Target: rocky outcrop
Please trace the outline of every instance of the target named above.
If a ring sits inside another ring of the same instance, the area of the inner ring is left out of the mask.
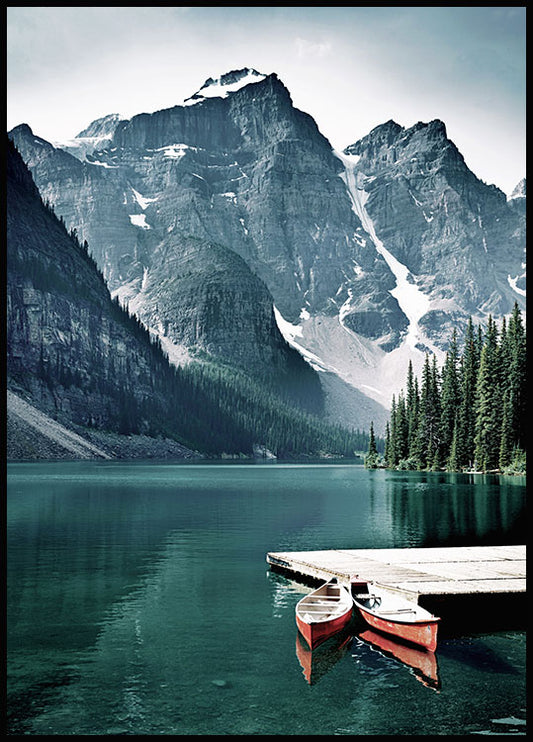
[[[429,336],[445,347],[451,325],[461,324],[465,317],[501,316],[510,312],[515,301],[523,302],[521,295],[509,281],[509,277],[521,275],[525,244],[524,225],[501,191],[480,181],[467,167],[461,154],[447,136],[444,122],[435,120],[405,129],[392,121],[379,126],[358,142],[347,148],[345,152],[358,158],[355,167],[356,177],[366,195],[365,208],[373,223],[376,234],[392,255],[409,270],[431,302],[431,308],[420,321]]]

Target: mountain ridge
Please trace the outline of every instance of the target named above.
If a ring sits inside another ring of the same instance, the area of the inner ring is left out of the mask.
[[[236,253],[268,289],[284,339],[317,368],[327,370],[386,409],[410,358],[421,366],[425,351],[443,353],[454,325],[461,329],[470,314],[480,322],[491,312],[498,316],[510,312],[515,298],[522,299],[525,223],[520,197],[510,201],[494,186],[487,186],[470,171],[439,119],[405,128],[390,120],[337,154],[309,115],[294,108],[289,91],[274,73],[264,76],[252,69],[254,83],[240,85],[250,74],[250,67],[207,80],[198,92],[239,86],[223,97],[208,97],[118,122],[104,148],[77,154],[85,159],[85,172],[73,164],[74,184],[69,193],[61,184],[59,154],[49,152],[48,162],[26,131],[10,133],[18,139],[41,190],[89,244],[115,296],[120,296],[162,340],[184,357],[190,345],[192,286],[186,303],[176,293],[158,297],[158,273],[172,254],[180,265],[193,239],[225,249],[229,267]],[[239,353],[214,348],[211,337],[216,327],[208,320],[198,347],[234,363]],[[253,325],[241,312],[242,363],[256,354]],[[222,312],[231,317],[239,307],[229,298]],[[208,317],[208,301],[197,316]]]

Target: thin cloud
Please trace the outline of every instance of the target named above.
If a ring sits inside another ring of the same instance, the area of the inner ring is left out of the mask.
[[[331,44],[328,42],[312,42],[299,37],[295,41],[296,50],[298,58],[313,57],[317,57],[322,58],[328,56],[331,52]]]

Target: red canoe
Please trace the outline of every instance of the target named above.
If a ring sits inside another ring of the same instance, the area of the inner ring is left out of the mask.
[[[360,593],[353,596],[353,601],[364,619],[371,627],[383,632],[425,648],[430,651],[435,651],[437,644],[437,631],[440,618],[435,616],[414,602],[370,582],[368,586],[368,593]]]
[[[296,622],[300,632],[312,650],[326,640],[346,627],[352,617],[353,603],[350,591],[347,587],[338,583],[334,578],[300,600],[296,606]]]

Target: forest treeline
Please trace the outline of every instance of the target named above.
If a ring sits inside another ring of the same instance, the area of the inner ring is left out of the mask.
[[[289,458],[301,456],[330,456],[351,458],[368,449],[369,431],[350,430],[308,413],[287,402],[244,373],[215,363],[193,363],[173,370],[177,378],[180,400],[176,406],[187,423],[187,445],[200,448],[209,455],[232,454],[251,455],[255,445],[263,446],[278,458]]]
[[[499,328],[490,315],[486,326],[475,328],[470,317],[460,353],[455,332],[441,369],[437,367],[436,357],[426,354],[421,380],[414,375],[412,363],[409,364],[405,389],[392,399],[390,418],[386,426],[385,444],[383,454],[378,453],[372,424],[369,435],[369,445],[365,463],[368,468],[380,467],[402,469],[526,473],[526,333],[519,307],[516,303],[509,319],[503,318]]]

